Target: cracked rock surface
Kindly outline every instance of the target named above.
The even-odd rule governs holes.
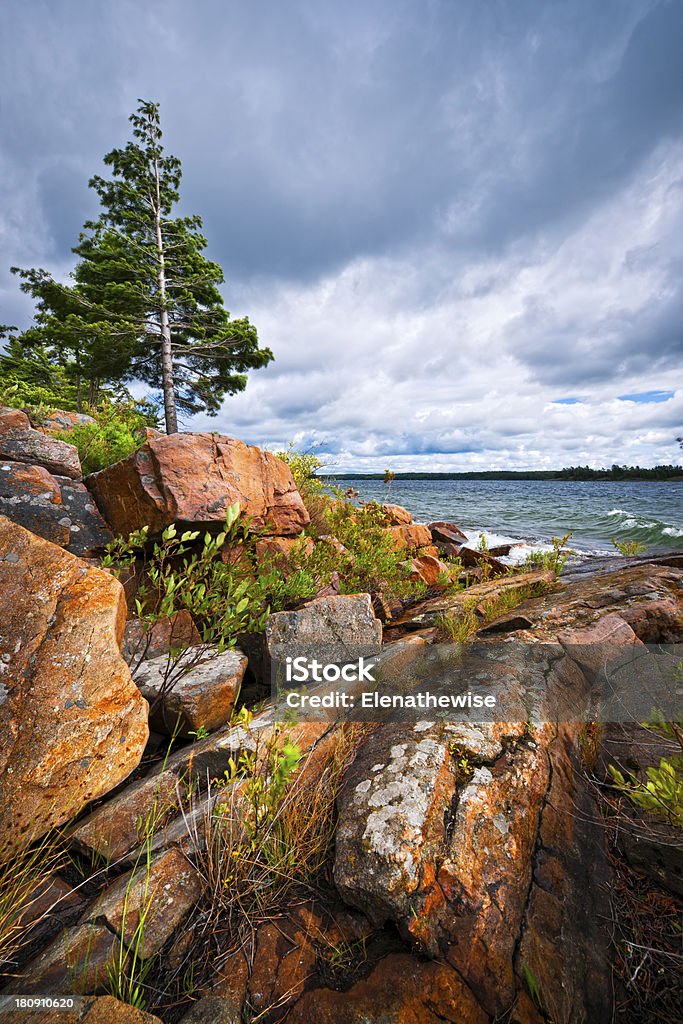
[[[123,589],[116,579],[0,516],[0,831],[17,849],[80,811],[85,804],[111,790],[138,765],[148,737],[147,704],[134,684],[120,651],[126,612]]]
[[[238,501],[243,516],[249,517],[255,529],[265,529],[273,535],[297,536],[310,520],[287,464],[273,455],[236,439],[210,433],[187,433],[165,436],[151,440],[128,458],[88,477],[87,484],[107,522],[115,533],[125,535],[146,525],[154,535],[175,522],[197,526],[224,523],[227,508]]]

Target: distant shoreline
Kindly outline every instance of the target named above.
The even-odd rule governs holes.
[[[683,467],[662,466],[648,469],[621,467],[617,470],[566,469],[555,471],[481,471],[436,473],[422,472],[396,472],[391,480],[504,480],[601,481],[660,481],[683,482]],[[385,473],[356,473],[346,472],[335,474],[331,473],[319,474],[320,478],[328,481],[357,480],[385,480]]]

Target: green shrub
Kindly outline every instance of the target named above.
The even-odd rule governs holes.
[[[325,513],[326,530],[310,553],[308,538],[302,535],[288,558],[287,572],[282,574],[274,558],[272,565],[262,561],[259,571],[274,611],[311,598],[322,588],[336,581],[340,594],[383,591],[388,597],[417,598],[427,591],[424,584],[410,580],[410,570],[403,563],[407,556],[407,552],[394,550],[393,540],[386,528],[386,514],[382,506],[375,502],[354,506],[350,500],[337,498]]]
[[[634,557],[646,551],[647,545],[634,540],[619,541],[616,537],[612,537],[611,541],[613,545],[620,554],[627,557]]]
[[[153,424],[153,417],[149,403],[130,402],[106,403],[102,409],[93,412],[96,423],[78,425],[57,435],[61,439],[77,447],[84,474],[96,472],[126,458],[139,449],[145,440],[145,428]]]
[[[660,714],[656,714],[651,721],[644,722],[643,726],[676,743],[680,746],[682,752],[660,760],[659,766],[646,768],[647,781],[642,781],[631,773],[624,774],[614,766],[609,767],[615,787],[624,794],[639,808],[665,817],[671,824],[683,829],[683,720],[672,722],[665,722]]]
[[[296,451],[291,443],[286,451],[279,451],[275,453],[277,457],[289,465],[296,485],[300,492],[318,493],[322,491],[325,483],[316,475],[318,469],[322,468],[322,461],[311,452],[303,453]]]
[[[156,426],[156,416],[154,406],[147,401],[130,401],[108,402],[96,410],[88,409],[89,414],[95,419],[96,423],[79,425],[61,434],[60,438],[76,446],[85,473],[95,472],[127,457],[139,448],[145,441],[147,427]]]
[[[200,531],[186,531],[179,536],[174,525],[169,526],[149,550],[148,527],[133,533],[126,539],[119,538],[109,545],[102,563],[119,574],[138,561],[143,563],[143,581],[136,598],[136,611],[144,625],[149,628],[157,621],[185,610],[190,613],[199,630],[204,644],[222,650],[235,645],[238,634],[263,631],[269,611],[264,581],[252,575],[250,562],[246,558],[223,562],[220,557],[222,546],[244,545],[244,527],[238,523],[239,503],[228,508],[224,527],[216,536],[206,532],[200,541]]]
[[[341,495],[341,490],[328,486],[323,479],[317,476],[317,472],[324,465],[319,458],[311,452],[305,453],[297,452],[291,443],[287,451],[280,451],[275,454],[289,465],[295,483],[311,519],[311,523],[307,531],[313,537],[327,532],[327,513]]]
[[[521,568],[526,571],[538,569],[548,569],[553,571],[556,577],[560,576],[569,557],[573,553],[565,547],[572,535],[571,531],[562,537],[555,536],[551,537],[552,550],[548,552],[535,551],[530,553],[525,560]]]

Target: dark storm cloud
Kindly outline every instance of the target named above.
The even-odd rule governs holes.
[[[608,2],[596,6],[591,0],[547,7],[532,3],[276,3],[227,4],[62,2],[25,4],[10,0],[4,14],[6,148],[30,171],[77,151],[83,188],[106,150],[126,137],[125,117],[140,94],[161,100],[169,147],[185,160],[185,205],[202,213],[210,229],[212,250],[232,274],[316,275],[360,253],[375,253],[425,240],[455,204],[476,200],[476,217],[450,216],[448,234],[454,245],[495,247],[591,203],[631,170],[659,139],[680,127],[681,69],[676,43],[683,29],[682,5]],[[50,227],[65,254],[89,206],[84,192],[79,208],[73,166],[67,183],[74,201],[54,207],[54,189],[43,175],[38,187],[41,203],[52,210]],[[636,23],[614,72],[601,81],[600,62]]]

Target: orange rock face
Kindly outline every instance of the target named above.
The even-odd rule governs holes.
[[[89,477],[88,485],[113,532],[125,535],[147,524],[155,534],[174,522],[193,524],[219,523],[225,519],[226,509],[238,501],[243,516],[250,518],[257,529],[265,528],[274,535],[287,536],[297,535],[309,523],[309,517],[288,466],[271,454],[232,438],[206,433],[166,435],[150,441],[128,458]]]
[[[28,430],[31,426],[28,416],[22,410],[6,407],[0,407],[0,433],[1,433],[13,428]]]
[[[430,587],[436,586],[445,579],[450,579],[450,567],[432,555],[423,553],[413,558],[410,562],[404,564],[411,569],[411,579],[417,580],[421,581]]]
[[[122,587],[114,578],[0,516],[0,832],[10,848],[17,848],[77,814],[85,804],[114,788],[138,765],[147,740],[147,705],[136,688],[119,650],[127,612]]]
[[[391,1024],[436,1024],[447,1021],[457,1024],[486,1024],[490,1019],[477,1003],[473,995],[456,972],[443,964],[421,962],[407,954],[394,954],[380,961],[367,978],[343,992],[326,989],[314,989],[306,993],[296,1004],[286,1019],[292,1024],[308,1024],[314,1020],[318,1024],[359,1024],[363,1021]]]
[[[427,527],[419,524],[413,524],[411,525],[403,525],[390,527],[389,532],[393,539],[395,550],[401,550],[407,548],[421,548],[431,545],[431,534]]]
[[[382,506],[385,511],[387,519],[387,523],[391,526],[400,526],[412,524],[413,520],[412,516],[406,509],[401,506],[392,504],[385,504]]]

